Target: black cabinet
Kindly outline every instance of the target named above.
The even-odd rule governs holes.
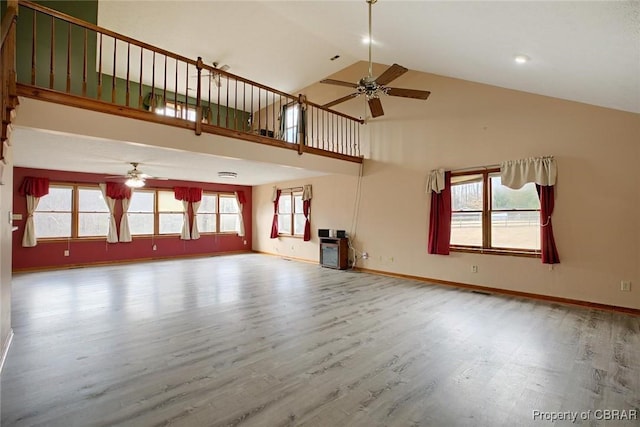
[[[348,238],[338,238],[322,237],[320,240],[320,264],[323,266],[338,269],[348,269]]]

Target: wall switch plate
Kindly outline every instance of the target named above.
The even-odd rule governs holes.
[[[478,267],[477,265],[473,265],[471,270],[473,273],[477,273],[478,271]]]
[[[64,256],[67,257],[70,255],[70,251],[67,249],[68,250],[64,250]]]
[[[621,285],[620,287],[621,291],[631,291],[631,282],[629,281],[623,281],[625,280],[621,281]]]

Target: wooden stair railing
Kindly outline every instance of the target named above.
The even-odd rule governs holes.
[[[21,17],[17,29],[20,40],[18,51],[18,95],[117,115],[190,129],[198,135],[205,133],[221,135],[269,145],[304,153],[311,153],[361,163],[359,127],[364,121],[310,102],[303,95],[295,96],[230,73],[198,58],[194,60],[153,46],[26,0],[16,0],[21,7]]]
[[[18,102],[16,83],[16,24],[18,13],[18,7],[17,0],[8,0],[6,12],[0,25],[1,37],[0,66],[0,96],[1,102],[0,111],[2,115],[2,126],[0,136],[0,160],[4,161],[4,143],[10,138],[10,126],[12,122]]]

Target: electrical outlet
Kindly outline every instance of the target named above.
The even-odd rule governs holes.
[[[64,256],[67,257],[70,255],[70,251],[67,249],[68,250],[64,250]]]
[[[152,247],[152,250],[155,251],[157,250],[157,246],[155,243]]]
[[[244,240],[243,243],[245,245],[247,245],[247,240]]]
[[[471,269],[472,273],[477,273],[478,271],[478,266],[476,265],[472,265]]]
[[[362,255],[362,259],[366,260],[367,259],[369,258],[369,254],[367,252],[363,252]]]
[[[622,282],[621,280],[621,285],[620,287],[621,291],[631,291],[631,283],[632,282],[623,280]]]

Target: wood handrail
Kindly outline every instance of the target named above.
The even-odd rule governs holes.
[[[118,79],[116,51],[118,43],[126,43],[126,55],[125,106],[130,107],[129,81],[138,82],[138,110],[144,106],[142,90],[150,84],[143,82],[143,64],[147,64],[146,75],[151,81],[150,111],[155,113],[158,108],[156,94],[164,102],[172,102],[168,95],[173,94],[174,110],[170,110],[176,119],[191,120],[189,110],[189,90],[195,90],[195,133],[201,135],[204,124],[248,132],[261,132],[269,138],[286,139],[279,133],[284,133],[284,105],[296,103],[303,109],[307,106],[318,119],[317,111],[321,113],[321,120],[309,127],[302,122],[294,140],[285,142],[297,144],[300,153],[307,151],[301,146],[308,143],[316,148],[351,158],[359,155],[359,134],[353,126],[365,121],[309,101],[303,95],[295,96],[203,63],[200,57],[196,60],[168,51],[27,0],[8,0],[13,5],[17,16],[18,4],[33,11],[33,35],[30,85],[34,90],[28,96],[38,97],[45,93],[36,89],[47,89],[36,84],[36,72],[43,74],[48,71],[49,82],[48,89],[68,96],[72,96],[71,31],[72,24],[84,32],[82,67],[82,97],[87,98],[87,48],[88,32],[92,31],[98,39],[98,61],[96,93],[91,92],[88,97],[103,100],[108,93],[103,93],[103,75],[111,79],[104,83],[111,86],[111,103],[117,109],[122,100],[117,101]],[[49,71],[42,66],[36,70],[36,18],[38,14],[51,21]],[[66,28],[66,86],[60,85],[57,79],[55,65],[55,28]],[[220,88],[220,77],[224,77],[226,86],[212,96],[212,79],[208,84],[208,96],[203,91],[202,72],[217,76],[217,83]],[[140,50],[140,65],[138,78],[130,76],[131,45]],[[106,57],[109,70],[103,71],[103,38],[107,39],[106,55],[110,56],[111,43],[113,59]],[[175,62],[170,72],[175,74],[175,86],[171,87],[174,82],[168,80],[167,58]],[[197,72],[196,83],[191,86],[189,72],[192,66]],[[154,56],[150,66],[142,60],[145,52]],[[88,102],[87,107],[91,109],[105,110],[104,106]],[[55,102],[66,102],[57,95],[49,98]],[[184,80],[184,89],[180,88],[178,82],[179,74]],[[236,114],[240,104],[241,112],[238,118]],[[54,28],[56,21],[63,23]],[[253,139],[243,135],[240,139]],[[159,114],[167,113],[160,109]],[[216,112],[211,116],[214,107]]]
[[[40,12],[63,20],[74,24],[132,44],[154,52],[159,53],[180,61],[186,62],[197,67],[197,61],[177,54],[107,29],[84,21],[74,17],[27,0],[18,0],[19,4]],[[202,63],[202,69],[229,77],[240,82],[250,84],[258,88],[263,89],[288,98],[295,101],[298,97],[293,95],[256,82]],[[306,103],[320,109],[363,124],[364,120],[353,117],[322,106],[317,104],[306,101]]]
[[[202,66],[202,70],[205,70],[210,73],[214,73],[222,75],[237,81],[249,84],[258,88],[263,89],[281,96],[289,98],[293,101],[297,100],[299,98],[293,95],[270,87],[236,75],[208,65],[203,63]]]
[[[312,102],[307,100],[305,100],[305,104],[331,113],[344,118],[352,120],[361,124],[362,124],[366,123],[364,119],[359,119],[329,108],[323,106]]]
[[[2,20],[1,27],[1,41],[0,46],[4,46],[5,41],[9,34],[12,25],[14,25],[17,20],[18,13],[16,9],[12,7],[7,7],[7,12]]]
[[[143,42],[93,24],[63,13],[29,1],[27,0],[19,0],[19,4],[26,7],[68,22],[117,39],[172,58],[181,61],[186,62],[192,65],[196,66],[196,61],[192,59],[185,57],[163,49]]]

